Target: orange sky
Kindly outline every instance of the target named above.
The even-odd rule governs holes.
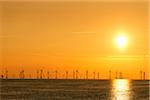
[[[94,2],[73,2],[69,1],[45,2],[0,2],[1,26],[1,32],[0,38],[1,42],[1,58],[1,71],[8,69],[10,73],[18,73],[22,68],[28,73],[36,73],[36,69],[43,68],[46,70],[53,70],[57,69],[62,70],[67,70],[71,71],[77,69],[82,71],[86,70],[93,71],[99,71],[101,76],[106,79],[107,75],[110,68],[115,74],[115,71],[122,71],[125,77],[130,78],[139,78],[139,70],[141,69],[146,72],[147,77],[148,79],[148,2],[144,1],[136,2],[121,2],[110,0],[107,2],[98,1]],[[127,47],[123,50],[119,50],[117,46],[114,44],[114,40],[120,31],[126,35],[128,39],[128,43]]]

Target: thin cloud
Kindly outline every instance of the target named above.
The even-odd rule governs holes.
[[[79,35],[92,35],[97,33],[94,32],[88,32],[84,31],[86,32],[82,31],[80,32],[72,32],[72,34]]]
[[[1,3],[1,1],[4,2],[55,2],[53,1],[60,2],[67,2],[65,1],[70,2],[148,2],[148,0],[0,0]]]

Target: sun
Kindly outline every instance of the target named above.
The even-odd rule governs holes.
[[[127,37],[124,35],[119,35],[116,39],[116,43],[119,48],[125,48],[127,44]]]

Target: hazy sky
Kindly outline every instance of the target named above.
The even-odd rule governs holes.
[[[147,57],[148,51],[148,2],[144,1],[136,2],[121,2],[110,0],[107,2],[98,1],[96,2],[73,2],[69,1],[45,2],[16,2],[13,0],[13,2],[1,2],[0,10],[1,18],[1,34],[0,38],[2,42],[0,47],[2,51],[1,58],[1,69],[7,69],[13,73],[18,72],[23,69],[30,73],[35,73],[37,68],[43,68],[46,70],[56,69],[65,70],[70,70],[77,69],[81,70],[100,71],[102,76],[106,77],[107,73],[110,68],[115,74],[115,71],[122,71],[126,77],[135,78],[139,78],[139,70],[141,69],[148,73],[148,61]],[[119,33],[123,33],[128,37],[128,41],[127,47],[122,50],[118,49],[115,43],[115,39]]]

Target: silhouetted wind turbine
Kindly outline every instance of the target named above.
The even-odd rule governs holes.
[[[58,71],[56,69],[55,74],[55,79],[57,79],[58,78],[57,73],[58,75]]]
[[[8,70],[6,70],[5,73],[5,78],[8,79]]]
[[[88,69],[86,72],[86,79],[88,79]]]
[[[118,73],[116,71],[116,77],[114,78],[118,79]]]
[[[99,79],[99,71],[97,74],[97,79]]]
[[[76,71],[76,79],[78,79],[78,73],[79,73],[77,69]]]
[[[43,77],[43,70],[41,68],[40,73],[40,79],[44,78]]]
[[[143,72],[141,69],[140,74],[140,78],[142,81],[142,76]]]
[[[21,70],[20,73],[20,78],[23,79],[25,78],[24,71],[25,70]]]
[[[95,72],[93,72],[93,79],[95,79]]]
[[[47,79],[49,79],[49,70],[47,73]]]
[[[145,72],[143,72],[143,80],[145,80]]]
[[[111,81],[111,70],[109,70],[109,78]]]
[[[66,79],[68,79],[68,71],[66,71]]]
[[[123,78],[122,73],[123,72],[119,72],[119,79],[122,79]]]
[[[37,70],[37,79],[39,79],[39,70]]]
[[[73,79],[75,79],[75,71],[73,69]]]

